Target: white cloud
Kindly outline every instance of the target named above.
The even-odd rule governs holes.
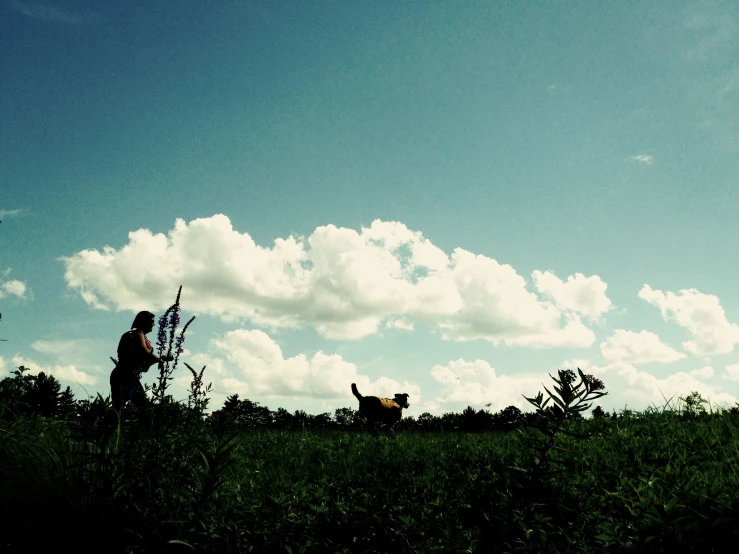
[[[645,330],[638,333],[617,328],[612,336],[600,344],[601,355],[608,362],[615,361],[634,364],[641,364],[653,362],[670,363],[688,357],[683,353],[678,352],[662,342],[656,334]]]
[[[470,405],[479,409],[490,402],[489,410],[496,412],[513,405],[523,410],[533,409],[523,397],[524,394],[529,397],[535,396],[541,390],[544,379],[551,381],[546,375],[541,377],[528,375],[511,376],[503,375],[498,376],[495,369],[485,360],[466,361],[460,358],[445,365],[435,365],[431,371],[431,377],[442,385],[443,393],[434,402],[439,411],[459,411]]]
[[[97,342],[90,339],[73,339],[71,340],[38,340],[33,342],[31,346],[35,351],[64,359],[75,358],[76,363],[83,357],[92,356],[97,354],[96,350]]]
[[[659,308],[663,318],[667,321],[672,320],[685,329],[691,334],[692,339],[682,343],[685,350],[695,355],[723,354],[732,352],[735,344],[739,343],[739,325],[729,323],[717,296],[701,293],[696,289],[681,290],[679,294],[654,290],[648,285],[644,285],[638,294],[640,298]]]
[[[560,365],[562,369],[573,369],[578,368],[584,371],[591,366],[591,362],[587,359],[575,358],[573,359],[568,359],[563,361]]]
[[[563,84],[551,84],[547,86],[547,90],[551,93],[556,91],[557,92],[568,92],[572,90],[573,89],[572,85],[567,84],[561,85]]]
[[[739,381],[739,362],[734,364],[726,365],[725,368],[726,372],[724,376],[727,379],[734,381]]]
[[[609,310],[613,308],[612,302],[606,295],[607,284],[597,275],[587,277],[580,273],[568,277],[566,282],[558,278],[552,272],[535,270],[532,275],[537,290],[550,297],[560,309],[579,313],[593,321]]]
[[[671,397],[671,404],[673,408],[677,407],[679,397],[684,397],[694,391],[698,392],[713,405],[721,407],[732,406],[736,401],[735,397],[729,394],[716,392],[715,387],[700,381],[697,377],[704,378],[704,375],[694,375],[684,372],[677,372],[661,379],[649,373],[637,370],[633,365],[621,362],[617,362],[601,367],[594,366],[588,369],[604,382],[605,390],[610,394],[602,400],[619,410],[627,405],[632,409],[639,409],[635,406],[654,406],[661,409]]]
[[[167,236],[144,229],[129,233],[129,242],[120,249],[84,250],[64,259],[68,286],[78,291],[89,305],[99,309],[135,310],[164,308],[171,303],[174,283],[183,284],[183,300],[191,311],[219,316],[227,320],[247,318],[257,325],[274,328],[312,325],[327,338],[354,339],[377,333],[383,321],[392,318],[414,318],[442,329],[444,338],[455,340],[483,339],[496,343],[542,347],[591,345],[596,337],[580,320],[581,315],[592,317],[610,307],[601,278],[578,275],[564,283],[542,272],[542,286],[558,303],[543,300],[527,290],[526,281],[510,266],[458,248],[449,256],[416,231],[410,231],[403,223],[375,221],[360,232],[330,225],[317,228],[306,240],[301,237],[277,238],[271,248],[257,245],[248,234],[234,230],[228,218],[220,214],[186,223],[180,218]]]
[[[690,370],[689,374],[697,378],[706,379],[710,378],[714,376],[714,369],[710,366],[705,366],[691,371]]]
[[[82,385],[92,385],[97,382],[97,378],[76,368],[75,365],[42,365],[22,356],[13,356],[12,363],[14,367],[22,366],[29,367],[30,373],[35,375],[42,371],[48,375],[52,375],[60,381],[64,383],[70,383]]]
[[[23,281],[15,280],[10,280],[8,281],[0,282],[0,299],[10,296],[15,296],[19,298],[25,298],[26,292],[26,285]]]
[[[648,165],[652,165],[653,163],[653,156],[648,155],[644,154],[640,154],[640,155],[631,156],[629,159],[634,161]]]
[[[23,212],[19,209],[14,209],[10,210],[4,209],[0,209],[0,221],[1,221],[9,217],[14,217],[22,213]]]
[[[115,344],[89,339],[59,339],[55,340],[36,340],[31,345],[33,350],[45,356],[58,365],[70,365],[85,373],[109,375],[113,368],[113,364],[110,360],[111,355],[115,357]]]
[[[215,391],[222,394],[234,394],[247,395],[251,398],[260,397],[274,397],[340,399],[354,399],[349,385],[354,382],[363,395],[391,396],[397,393],[407,393],[416,401],[420,400],[420,390],[418,386],[406,381],[401,383],[383,376],[371,383],[369,377],[359,374],[355,365],[346,361],[339,354],[329,354],[319,351],[309,358],[303,354],[285,358],[279,345],[265,333],[259,330],[238,329],[227,333],[223,338],[211,341],[212,351],[208,354],[195,355],[193,368],[207,365],[205,375],[208,382],[213,381]],[[217,375],[215,379],[206,377],[213,374]]]
[[[386,327],[410,331],[414,330],[414,325],[412,321],[411,321],[406,318],[397,318],[393,319],[389,319],[386,323]]]
[[[104,395],[108,392],[107,376],[113,368],[113,364],[108,360],[106,364],[100,365],[101,360],[106,362],[105,347],[94,340],[88,339],[73,339],[71,340],[38,340],[32,343],[31,347],[39,356],[28,357],[17,353],[12,359],[12,370],[22,365],[31,369],[31,374],[36,374],[41,371],[54,376],[64,384],[77,385],[91,385],[100,384],[100,373],[105,375],[102,385]],[[101,347],[103,353],[101,359]]]

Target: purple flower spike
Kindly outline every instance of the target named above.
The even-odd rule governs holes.
[[[184,342],[185,338],[183,334],[181,334],[176,338],[175,345],[175,351],[179,354],[180,354],[184,352],[182,345]]]
[[[167,313],[166,313],[160,317],[158,323],[157,342],[157,346],[160,356],[164,350],[167,342]]]

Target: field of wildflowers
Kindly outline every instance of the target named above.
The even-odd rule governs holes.
[[[266,408],[234,396],[220,409],[206,415],[208,387],[203,382],[204,371],[187,366],[193,377],[188,404],[176,403],[166,391],[177,357],[169,364],[161,364],[149,408],[126,407],[120,421],[105,397],[78,401],[53,378],[42,374],[32,376],[22,367],[0,383],[0,552],[27,552],[70,547],[78,552],[287,552],[291,553],[416,552],[734,552],[739,538],[739,409],[708,413],[699,394],[690,394],[681,405],[635,413],[606,414],[597,407],[589,419],[581,415],[606,393],[602,381],[580,371],[561,370],[552,376],[553,386],[526,400],[536,409],[526,414],[510,407],[496,415],[469,408],[462,413],[403,419],[395,434],[372,435],[364,431],[357,412],[348,408],[314,416]],[[157,352],[179,354],[189,321],[177,335],[180,297],[160,320]]]

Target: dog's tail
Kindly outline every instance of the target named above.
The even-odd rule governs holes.
[[[351,386],[352,391],[355,397],[359,400],[360,400],[364,397],[358,392],[358,390],[355,383],[352,383]]]

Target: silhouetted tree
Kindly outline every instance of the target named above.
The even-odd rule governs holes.
[[[283,408],[278,408],[274,415],[275,427],[283,429],[287,429],[292,427],[294,418],[292,414]]]
[[[318,428],[327,429],[332,427],[334,423],[330,413],[322,413],[317,415],[310,417],[310,427],[314,428]]]
[[[338,427],[341,428],[347,429],[351,427],[354,420],[354,416],[355,410],[348,408],[339,408],[335,410],[334,419]]]
[[[37,415],[45,417],[68,417],[74,414],[76,409],[75,398],[69,386],[62,390],[60,382],[52,375],[40,372],[36,375],[29,374],[30,368],[22,366],[12,372],[13,377],[7,377],[0,381],[0,398],[9,401],[14,408],[22,413]]]

